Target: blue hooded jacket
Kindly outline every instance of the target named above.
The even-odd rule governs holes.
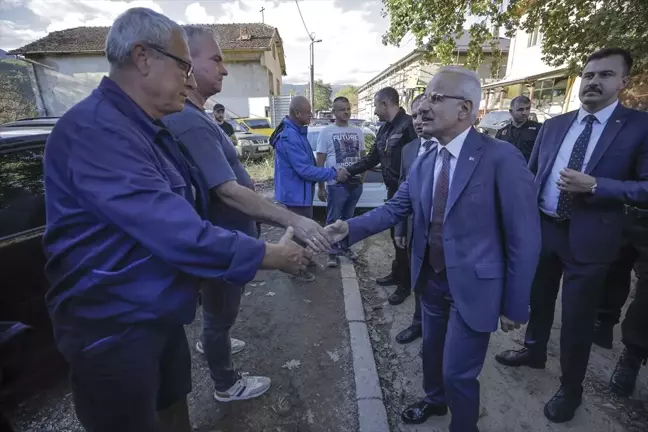
[[[337,171],[333,168],[317,167],[313,152],[307,138],[308,126],[300,126],[287,117],[278,125],[270,140],[271,144],[275,149],[275,200],[287,206],[302,207],[312,206],[313,200],[313,187],[315,182],[323,182],[334,179]]]

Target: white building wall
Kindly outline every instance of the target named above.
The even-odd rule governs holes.
[[[43,57],[35,60],[55,69],[36,68],[36,73],[43,96],[45,106],[48,115],[60,115],[66,110],[89,94],[109,72],[109,64],[103,55],[52,56]],[[207,101],[206,108],[211,109],[216,101],[225,105],[227,109],[238,116],[245,117],[251,115],[251,111],[258,111],[261,102],[250,102],[251,98],[266,98],[270,96],[269,86],[268,69],[257,62],[234,62],[225,64],[229,74],[224,80],[222,92]],[[274,80],[276,86],[276,78],[281,78],[280,73]],[[265,110],[260,110],[263,115]],[[254,105],[252,110],[250,104]]]
[[[541,46],[542,38],[538,37],[536,44],[530,47],[528,45],[529,39],[529,35],[522,30],[518,30],[515,36],[511,41],[511,49],[509,54],[509,58],[506,76],[507,79],[513,77],[515,78],[541,74],[560,69],[559,67],[550,66],[543,62],[542,57]]]

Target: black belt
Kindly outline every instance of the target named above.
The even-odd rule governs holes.
[[[570,221],[570,219],[566,218],[560,218],[553,216],[551,216],[541,211],[540,213],[543,218],[548,221],[556,225],[561,225],[559,226],[567,225]]]

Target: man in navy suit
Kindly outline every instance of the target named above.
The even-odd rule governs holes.
[[[623,107],[618,101],[619,92],[626,87],[633,59],[624,49],[611,48],[598,51],[590,56],[583,69],[579,95],[582,105],[580,109],[548,120],[540,132],[528,166],[534,174],[542,225],[542,252],[532,289],[530,322],[527,328],[524,348],[518,351],[506,351],[496,356],[497,361],[508,366],[527,366],[540,369],[545,367],[548,342],[553,322],[555,303],[562,277],[562,322],[560,348],[562,376],[559,391],[545,406],[544,413],[549,420],[559,423],[571,420],[582,401],[582,384],[588,364],[597,309],[608,268],[617,256],[622,240],[624,204],[645,207],[648,202],[648,114]]]
[[[504,332],[516,328],[528,320],[530,290],[540,251],[540,224],[532,176],[521,153],[512,145],[478,133],[473,128],[481,97],[481,84],[475,73],[459,67],[445,67],[437,73],[426,88],[426,114],[423,120],[423,129],[439,141],[437,148],[417,157],[407,178],[400,186],[395,196],[384,205],[348,222],[338,221],[326,229],[334,242],[348,237],[348,243],[354,243],[396,225],[413,214],[413,233],[411,261],[412,284],[421,295],[423,326],[423,362],[425,398],[403,410],[402,419],[405,423],[423,423],[432,415],[446,415],[448,406],[452,413],[450,432],[476,432],[480,408],[478,376],[482,369],[491,332],[496,331],[499,318]]]
[[[405,181],[414,162],[418,156],[436,147],[437,141],[428,134],[423,131],[423,124],[422,117],[419,112],[420,107],[426,94],[422,93],[413,100],[411,106],[411,114],[413,123],[417,138],[404,146],[402,150],[400,180],[399,184]],[[415,310],[413,316],[411,325],[399,332],[395,338],[398,343],[405,344],[410,343],[422,336],[422,324],[420,298],[420,294],[415,292]],[[395,234],[394,243],[396,247],[402,249],[407,248],[411,258],[412,222],[411,216],[395,227]]]

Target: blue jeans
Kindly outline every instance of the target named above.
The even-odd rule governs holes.
[[[334,223],[337,219],[346,220],[353,218],[356,205],[359,200],[363,190],[363,184],[348,185],[338,184],[327,185],[327,204],[326,225]],[[345,249],[340,244],[336,244],[329,250],[329,254],[337,255],[345,252]]]
[[[229,332],[236,320],[239,310],[244,287],[236,286],[220,281],[211,280],[202,282],[201,291],[202,305],[201,338],[205,355],[207,360],[215,390],[220,391],[225,391],[235,384],[238,379],[238,375],[232,365],[231,344]]]

